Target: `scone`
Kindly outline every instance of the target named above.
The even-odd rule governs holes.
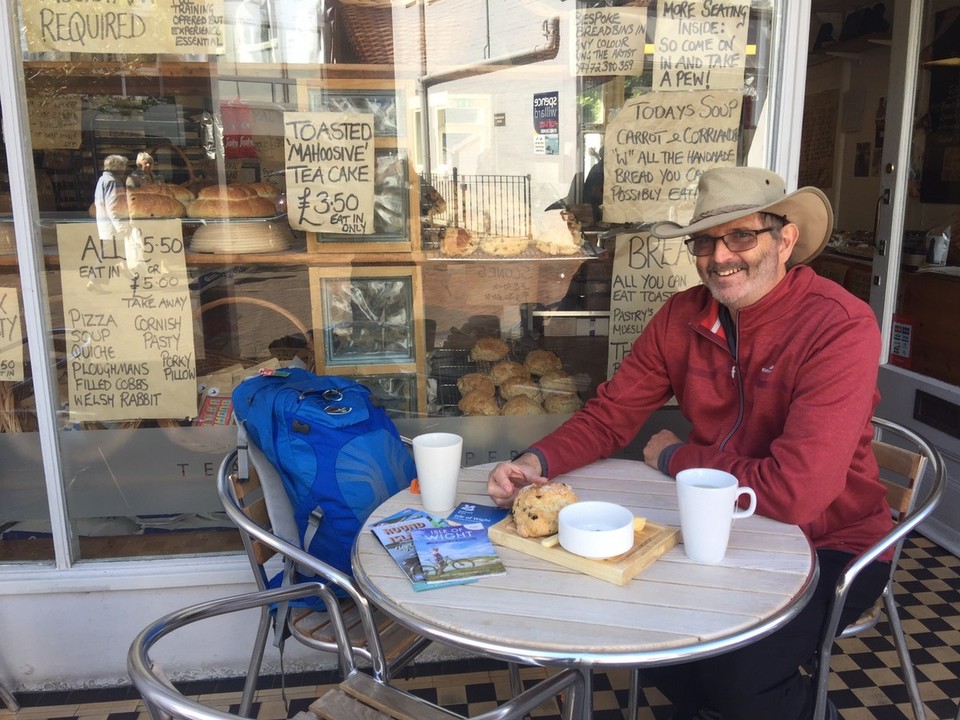
[[[535,415],[544,414],[545,410],[538,400],[524,395],[520,395],[507,401],[501,411],[501,415]]]
[[[465,257],[475,252],[479,246],[479,240],[464,228],[447,228],[441,241],[440,248],[442,254],[451,257]]]
[[[541,537],[555,534],[558,530],[558,513],[564,507],[579,500],[572,488],[565,483],[551,482],[544,484],[527,486],[520,490],[513,502],[512,511],[518,534],[522,537]]]
[[[470,358],[475,361],[494,362],[501,360],[506,357],[509,351],[509,346],[500,339],[491,337],[485,337],[478,340],[471,349],[470,354]]]
[[[539,382],[540,387],[545,396],[553,391],[564,393],[576,393],[577,388],[574,378],[560,370],[556,370],[545,373],[541,376]]]
[[[457,382],[457,387],[462,396],[472,393],[480,393],[489,397],[493,397],[496,390],[495,384],[490,376],[484,373],[475,372],[466,374],[459,378]]]
[[[543,404],[547,413],[571,413],[576,411],[582,406],[582,402],[577,394],[573,393],[554,392],[546,395]]]
[[[462,397],[458,404],[459,409],[466,415],[471,416],[495,416],[500,415],[500,408],[498,402],[494,397],[478,392],[473,392]]]
[[[561,370],[562,366],[562,362],[559,356],[548,350],[534,350],[529,352],[524,361],[525,367],[534,375],[541,376],[551,371]]]
[[[508,379],[514,377],[520,377],[526,379],[530,379],[530,373],[524,366],[519,363],[508,360],[503,360],[492,367],[490,371],[490,375],[496,385],[501,386]]]
[[[530,379],[522,377],[510,377],[501,384],[500,389],[500,393],[503,398],[507,400],[523,396],[529,397],[539,402],[542,396],[538,383]]]

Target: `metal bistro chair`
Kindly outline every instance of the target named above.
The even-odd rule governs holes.
[[[881,472],[881,479],[887,487],[887,499],[896,522],[894,529],[852,561],[838,581],[821,641],[815,674],[816,702],[813,718],[823,717],[826,706],[831,655],[835,639],[856,636],[877,625],[881,614],[885,610],[915,717],[919,720],[925,719],[925,712],[894,595],[894,577],[904,540],[935,508],[941,497],[946,481],[946,473],[942,456],[924,437],[900,425],[875,416],[872,421],[875,427],[899,437],[915,449],[908,450],[882,441],[874,441],[873,447]],[[890,576],[883,594],[874,606],[853,623],[837,633],[840,615],[851,585],[861,570],[890,548],[894,548]],[[928,465],[931,477],[929,481],[923,480]],[[921,489],[925,492],[921,500],[918,496]],[[898,476],[899,483],[890,476]]]
[[[137,635],[128,652],[127,670],[154,720],[167,716],[179,720],[240,720],[240,716],[214,709],[185,696],[156,672],[149,653],[156,642],[168,634],[208,618],[257,607],[266,608],[273,603],[285,603],[318,595],[333,603],[333,625],[342,666],[346,668],[345,679],[314,702],[309,711],[295,714],[296,720],[453,720],[463,717],[388,684],[384,678],[385,665],[376,640],[376,628],[368,611],[361,614],[363,629],[368,635],[373,674],[369,675],[356,668],[354,641],[348,637],[345,621],[336,609],[331,588],[340,583],[333,581],[329,583],[313,582],[210,601],[173,612],[149,625]],[[568,718],[584,687],[583,677],[575,668],[567,668],[547,678],[495,709],[476,716],[471,720],[519,720],[561,692],[567,693],[563,714]],[[354,600],[365,607],[362,595]],[[351,585],[342,585],[343,590],[351,592]]]
[[[293,510],[277,471],[240,426],[238,430],[238,446],[223,459],[218,474],[218,493],[228,516],[238,526],[259,590],[266,590],[277,568],[267,568],[268,561],[279,555],[283,560],[283,585],[291,585],[294,565],[306,576],[315,576],[344,590],[347,597],[336,601],[351,640],[355,656],[372,663],[375,658],[383,658],[383,667],[376,670],[387,682],[391,674],[401,669],[427,647],[431,641],[404,628],[377,611],[373,610],[348,576],[305,552],[301,547]],[[275,632],[282,633],[286,630],[297,640],[307,646],[324,652],[339,652],[333,617],[329,612],[313,610],[309,607],[283,604],[276,610],[285,626],[275,627]],[[248,716],[252,705],[261,664],[274,616],[269,606],[262,606],[258,630],[239,709],[241,715]],[[345,676],[348,668],[340,654],[340,670]],[[374,632],[366,631],[365,625],[375,628]]]

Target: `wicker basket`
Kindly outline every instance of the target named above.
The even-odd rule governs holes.
[[[340,10],[347,35],[359,59],[364,63],[379,64],[392,64],[394,59],[393,36],[393,9],[390,0],[340,0]]]

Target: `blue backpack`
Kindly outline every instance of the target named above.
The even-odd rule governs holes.
[[[319,375],[297,368],[289,368],[249,378],[237,385],[232,395],[235,414],[253,441],[279,473],[292,505],[303,549],[350,576],[351,546],[370,513],[391,495],[409,486],[415,475],[414,460],[385,411],[374,403],[370,390],[349,378]]]

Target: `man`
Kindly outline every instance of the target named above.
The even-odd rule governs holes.
[[[735,167],[709,170],[701,176],[693,219],[687,227],[659,222],[651,232],[662,239],[686,236],[703,284],[674,295],[651,320],[614,376],[599,388],[597,395],[563,425],[510,463],[500,463],[490,474],[487,490],[498,505],[509,506],[519,487],[553,477],[613,453],[628,444],[649,416],[673,395],[692,428],[685,440],[664,429],[654,434],[644,448],[644,461],[670,475],[692,466],[725,469],[757,493],[757,513],[800,526],[816,548],[821,571],[816,595],[793,622],[763,640],[715,658],[644,673],[674,703],[676,720],[721,717],[725,720],[810,720],[813,710],[813,690],[797,668],[812,658],[835,581],[851,557],[871,544],[893,526],[871,447],[873,432],[870,420],[879,398],[876,386],[880,348],[880,332],[869,306],[801,264],[818,255],[832,232],[832,211],[825,195],[813,187],[786,194],[782,178],[763,169]],[[886,562],[875,562],[853,587],[839,627],[853,620],[881,594],[890,569]]]

